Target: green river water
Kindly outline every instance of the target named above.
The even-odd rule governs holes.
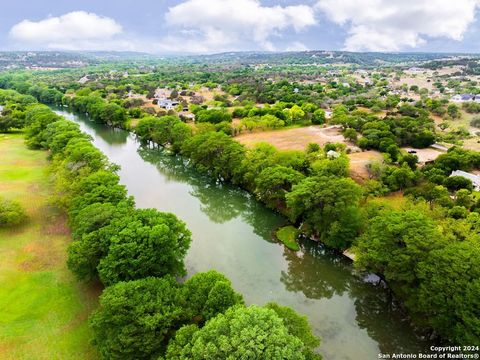
[[[377,359],[379,353],[428,351],[430,344],[416,336],[404,313],[393,305],[388,291],[375,283],[375,276],[362,276],[355,274],[351,262],[325,249],[315,242],[308,240],[301,241],[301,252],[293,252],[273,240],[272,232],[286,220],[266,208],[247,193],[232,186],[218,184],[185,165],[184,160],[164,153],[160,150],[141,147],[132,134],[89,121],[87,117],[73,114],[63,109],[55,109],[57,113],[78,123],[83,131],[91,135],[95,146],[105,153],[111,161],[121,166],[119,174],[130,195],[134,196],[138,207],[150,207],[175,214],[186,223],[194,236],[186,261],[189,275],[201,271],[215,269],[227,275],[231,280],[235,289],[243,294],[248,303],[263,304],[271,300],[290,307],[308,316],[315,332],[322,340],[320,350],[326,360],[350,360]]]

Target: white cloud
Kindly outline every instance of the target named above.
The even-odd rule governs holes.
[[[249,48],[259,47],[266,50],[276,50],[271,38],[281,36],[281,31],[289,29],[297,32],[316,24],[313,8],[305,5],[283,6],[264,6],[257,0],[208,0],[188,0],[169,8],[165,16],[167,25],[186,31],[188,36],[179,32],[171,36],[164,45],[172,50],[177,50],[181,47],[183,51],[201,52],[224,51],[238,49],[238,44],[249,45]]]
[[[406,48],[413,48],[425,43],[426,37],[451,39],[461,41],[469,25],[475,21],[475,10],[480,4],[480,0],[404,0],[400,1],[384,0],[318,0],[316,9],[324,12],[331,21],[348,27],[348,35],[344,45],[346,50],[355,51],[369,50],[374,51],[394,51]]]
[[[117,35],[122,34],[122,26],[112,19],[83,11],[74,11],[58,17],[51,17],[38,21],[23,20],[11,28],[9,35],[12,40],[28,45],[33,44],[37,47],[74,50],[87,49],[96,49],[111,48],[110,42]],[[120,41],[116,44],[123,47],[129,46],[128,42]]]

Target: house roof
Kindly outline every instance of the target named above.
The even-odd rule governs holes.
[[[456,170],[452,172],[450,176],[460,176],[468,179],[472,181],[473,185],[476,187],[480,186],[480,176],[470,173],[460,170]]]

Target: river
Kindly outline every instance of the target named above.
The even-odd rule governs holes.
[[[247,193],[232,186],[218,184],[185,165],[181,158],[165,154],[161,151],[141,147],[132,134],[89,121],[88,117],[76,115],[62,109],[55,109],[57,113],[79,124],[82,130],[92,136],[95,146],[105,153],[111,161],[121,166],[119,173],[122,184],[126,185],[130,195],[134,196],[138,207],[150,207],[175,214],[186,223],[192,234],[193,239],[186,261],[189,275],[214,268],[230,278],[235,289],[243,294],[248,303],[262,304],[272,301],[291,307],[307,316],[316,334],[322,338],[320,351],[326,360],[352,360],[377,359],[379,353],[427,351],[429,344],[417,337],[405,316],[392,302],[386,289],[354,273],[352,264],[346,259],[331,252],[314,242],[307,240],[301,242],[302,251],[294,252],[273,241],[272,232],[286,220],[267,209]]]

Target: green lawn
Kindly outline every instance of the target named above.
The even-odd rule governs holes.
[[[0,230],[0,359],[97,359],[97,354],[89,342],[90,332],[87,323],[87,318],[92,309],[96,307],[99,289],[77,283],[65,265],[66,248],[70,239],[70,234],[63,214],[51,207],[48,202],[52,188],[49,181],[47,152],[27,150],[21,134],[9,135],[0,135],[0,196],[16,200],[22,204],[29,217],[26,224],[16,228]]]

